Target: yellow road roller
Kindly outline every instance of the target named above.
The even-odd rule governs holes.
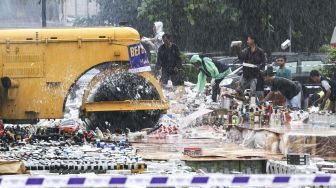
[[[146,53],[140,42],[140,35],[135,29],[128,27],[102,27],[98,28],[31,29],[6,29],[0,30],[1,69],[0,74],[1,79],[0,90],[0,117],[6,123],[34,123],[41,119],[59,119],[63,118],[66,102],[70,92],[80,77],[92,69],[99,69],[100,71],[90,82],[84,92],[80,109],[80,118],[87,120],[92,128],[97,127],[104,129],[123,129],[128,128],[132,130],[153,126],[158,122],[160,115],[166,111],[169,107],[164,98],[161,87],[155,78],[149,73],[148,62],[145,57]]]

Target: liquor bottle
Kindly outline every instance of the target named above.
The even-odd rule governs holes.
[[[283,114],[283,119],[282,126],[287,125],[287,109],[284,109],[283,112],[282,116]]]
[[[223,117],[223,123],[226,128],[228,125],[229,120],[228,119],[228,114],[224,114]]]
[[[289,113],[289,110],[286,110],[285,113],[285,125],[288,126],[289,126],[292,119]]]
[[[256,128],[260,128],[260,118],[261,120],[260,116],[260,112],[258,107],[257,107],[254,114],[254,127]]]
[[[273,109],[272,105],[269,105],[268,108],[268,112],[269,118],[271,115],[272,113],[273,115]]]
[[[231,105],[228,112],[228,124],[231,125],[232,125],[232,116],[233,110]]]
[[[260,112],[259,119],[260,117],[259,122],[259,127],[262,128],[264,127],[264,122],[265,114],[265,110],[260,110]]]
[[[250,108],[249,118],[250,122],[250,128],[253,129],[254,127],[255,121],[254,117],[255,113],[254,115],[254,109],[252,108]]]
[[[237,111],[234,111],[232,117],[232,124],[234,125],[238,125],[239,122],[238,113]]]
[[[244,116],[244,126],[245,128],[249,128],[250,126],[250,122],[249,113],[248,106],[245,107],[245,112],[243,116]]]
[[[244,120],[244,116],[243,118],[244,114],[244,110],[243,107],[241,107],[238,112],[239,123],[238,121],[239,126],[243,126]]]
[[[265,109],[265,111],[263,119],[263,126],[265,127],[269,127],[270,125],[270,118],[268,109]]]
[[[276,110],[275,119],[275,126],[279,128],[281,127],[281,124],[282,114],[280,109],[278,109]]]
[[[275,111],[271,114],[270,119],[270,126],[271,128],[275,127],[275,123],[277,110],[276,108]]]
[[[280,118],[281,124],[281,126],[285,124],[285,113],[284,109],[282,109],[280,110],[280,114],[281,120]]]
[[[256,99],[255,95],[252,95],[250,99],[250,107],[252,108],[256,106]]]

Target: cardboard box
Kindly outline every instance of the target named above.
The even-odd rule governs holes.
[[[0,175],[9,175],[22,174],[26,174],[27,172],[24,163],[21,161],[0,161]]]

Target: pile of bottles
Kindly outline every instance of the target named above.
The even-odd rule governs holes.
[[[308,123],[321,128],[336,127],[336,116],[334,114],[326,112],[320,111],[321,112],[316,112],[310,113],[309,117],[309,121]]]
[[[108,160],[96,160],[78,160],[77,161],[71,160],[39,160],[25,161],[25,165],[29,171],[48,171],[49,173],[68,174],[78,174],[87,173],[104,174],[108,172],[106,171],[113,170],[130,170],[133,172],[139,172],[137,173],[143,172],[147,169],[147,165],[142,162],[126,163],[116,163],[112,161]]]
[[[228,111],[226,115],[224,115],[225,125],[233,125],[240,126],[246,128],[270,128],[281,127],[285,125],[290,126],[291,118],[289,109],[281,107],[275,107],[271,104],[252,105],[246,104],[241,104],[239,105],[232,105]]]

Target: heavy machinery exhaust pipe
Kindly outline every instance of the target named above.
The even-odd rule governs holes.
[[[8,100],[15,100],[17,96],[19,84],[19,82],[15,80],[11,79],[8,77],[2,77],[1,79],[1,83],[3,87],[4,89],[5,87],[5,95],[6,95]]]
[[[13,80],[8,77],[2,77],[1,80],[2,86],[6,89],[13,88],[17,88],[19,87],[19,83],[17,81]]]

